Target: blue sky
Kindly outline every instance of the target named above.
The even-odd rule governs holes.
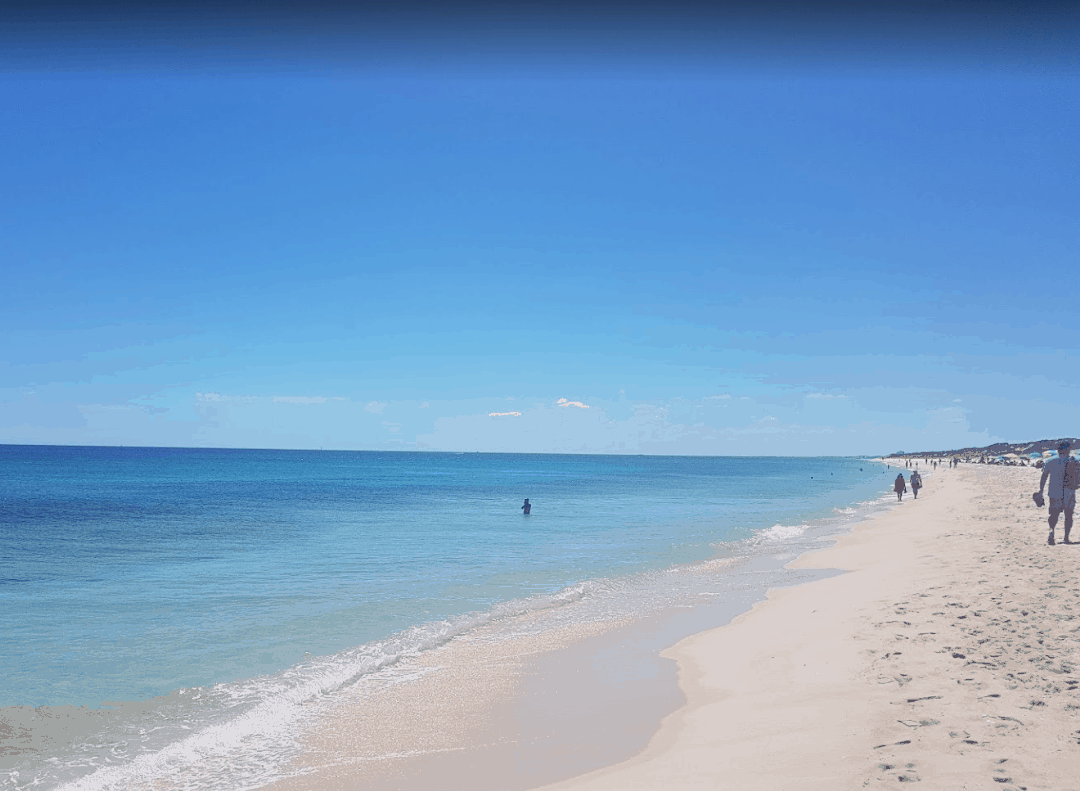
[[[461,48],[431,59],[427,44],[385,44],[379,56],[348,58],[349,32],[310,29],[301,43],[241,48],[232,28],[190,26],[188,40],[211,42],[180,55],[164,46],[169,25],[109,38],[106,22],[73,39],[7,29],[8,55],[0,61],[0,263],[4,272],[0,335],[0,443],[718,454],[865,454],[1077,434],[1080,72],[1075,61],[1036,37],[1002,57],[999,39],[972,43],[958,56],[955,38],[895,41],[887,58],[830,47],[837,57],[764,58],[717,40],[696,40],[685,57],[651,49],[643,26],[597,57],[586,57],[595,27],[580,28],[576,46],[490,47],[480,57]],[[317,45],[321,35],[338,47],[331,58]]]

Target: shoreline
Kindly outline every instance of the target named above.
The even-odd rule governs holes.
[[[101,788],[169,787],[199,789],[263,786],[294,776],[306,787],[310,769],[368,767],[389,756],[412,769],[436,756],[460,755],[474,747],[523,745],[538,771],[517,782],[520,787],[558,780],[632,757],[644,748],[663,716],[682,704],[673,665],[659,653],[683,637],[728,621],[733,613],[687,622],[686,611],[701,614],[737,600],[739,611],[794,574],[780,571],[787,560],[827,544],[866,514],[882,507],[881,472],[873,463],[864,475],[861,460],[822,460],[775,469],[767,463],[768,480],[756,486],[704,491],[703,507],[684,513],[670,506],[682,502],[684,486],[659,486],[658,506],[644,499],[627,529],[671,541],[649,555],[657,567],[585,578],[558,591],[509,600],[447,620],[432,619],[385,642],[362,643],[338,654],[313,656],[283,672],[204,688],[181,689],[165,697],[118,703],[90,711],[76,732],[67,711],[17,710],[0,725],[11,743],[23,733],[57,735],[50,743],[17,753],[12,769],[46,787]],[[322,736],[342,705],[366,705],[376,697],[382,716],[333,721],[346,748],[314,763],[304,762]],[[617,519],[587,557],[621,559],[628,544]],[[607,710],[624,703],[619,722],[623,735],[611,732]],[[547,760],[557,743],[577,752],[560,763]],[[684,536],[704,559],[681,563]],[[762,465],[749,462],[715,476],[733,478]],[[723,505],[729,501],[749,519],[735,519]],[[466,766],[463,784],[474,787],[474,768]],[[700,479],[680,464],[676,478]],[[667,516],[668,523],[652,526],[653,511]],[[487,767],[498,763],[489,752],[477,762]],[[692,543],[699,536],[714,537],[710,546]],[[564,717],[570,703],[584,716]],[[517,749],[510,771],[513,775],[522,756]],[[583,555],[574,535],[568,549]],[[675,620],[683,621],[677,630],[662,631]],[[715,526],[740,524],[727,534]],[[492,778],[491,788],[503,787],[502,778]],[[598,669],[596,655],[608,657]],[[564,694],[557,705],[552,691]]]
[[[374,691],[359,689],[343,694],[330,711],[319,714],[304,740],[305,749],[286,776],[260,787],[277,791],[362,787],[371,791],[431,788],[531,790],[625,762],[646,749],[665,719],[686,704],[669,648],[689,636],[706,633],[749,611],[771,588],[790,589],[843,572],[832,569],[795,568],[791,561],[849,534],[859,522],[857,516],[822,522],[808,531],[801,546],[767,540],[754,556],[711,561],[735,566],[717,577],[709,563],[695,571],[712,579],[708,604],[673,605],[652,614],[529,634],[529,619],[545,617],[540,612],[527,616],[512,641],[488,642],[485,628],[458,638],[410,664],[415,680]],[[896,507],[885,499],[864,502],[867,515]]]
[[[666,718],[646,749],[629,761],[545,787],[546,791],[664,788],[857,789],[919,781],[935,788],[1073,789],[1080,758],[1080,545],[1045,546],[1045,509],[1034,509],[1028,496],[1037,485],[1037,469],[968,466],[927,476],[924,496],[859,525],[830,548],[799,557],[792,566],[843,568],[849,572],[792,589],[777,590],[729,625],[687,638],[663,654],[676,661],[687,704]]]
[[[631,644],[642,635],[641,624],[559,636],[562,644],[524,638],[517,656],[493,655],[482,641],[459,641],[458,658],[435,670],[457,676],[402,686],[384,700],[383,715],[398,715],[397,734],[421,748],[372,773],[360,749],[373,730],[347,710],[326,730],[322,765],[265,787],[276,789],[507,789],[557,791],[675,788],[853,789],[922,781],[932,788],[1073,789],[1080,748],[1080,544],[1046,546],[1044,509],[1035,509],[1028,498],[1039,477],[1033,468],[969,466],[928,475],[921,496],[856,524],[829,547],[799,555],[786,566],[816,577],[791,587],[776,588],[725,625],[696,632],[654,655],[655,677],[634,677]],[[608,735],[608,750],[591,734],[584,763],[574,733],[599,728]],[[613,682],[598,698],[577,697],[599,676]],[[551,765],[572,769],[576,759],[579,773],[551,782]],[[643,716],[662,720],[628,738]],[[665,697],[665,684],[675,680],[680,698]]]
[[[710,604],[671,608],[640,618],[586,624],[489,643],[485,629],[460,637],[415,661],[416,678],[376,691],[357,689],[317,719],[291,775],[261,787],[278,791],[363,787],[367,791],[402,791],[406,789],[532,789],[628,760],[645,749],[663,719],[687,702],[679,687],[675,663],[664,652],[684,638],[726,624],[765,597],[769,581],[778,581],[786,590],[838,572],[788,568],[768,555],[741,559],[727,580],[730,588]]]

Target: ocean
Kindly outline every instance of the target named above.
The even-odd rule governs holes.
[[[526,616],[532,630],[638,617],[729,595],[750,561],[763,584],[778,584],[784,562],[823,543],[890,502],[891,476],[869,459],[304,451],[30,446],[0,447],[0,788],[134,788],[167,782],[178,788],[251,788],[288,774],[305,728],[341,695],[391,680],[403,661],[483,629],[486,636],[518,633]],[[527,496],[533,507],[527,516],[520,507]]]

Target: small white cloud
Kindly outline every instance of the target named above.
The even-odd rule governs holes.
[[[388,404],[384,402],[373,401],[368,403],[364,406],[365,411],[376,414],[381,414],[387,405]]]
[[[507,416],[520,417],[523,413],[516,411],[509,412],[494,412],[488,413],[488,416],[493,417],[503,417]]]
[[[425,401],[420,404],[419,408],[424,409],[426,409],[430,407],[429,401]]]
[[[961,399],[958,398],[953,400],[952,403],[961,403]]]
[[[709,396],[704,400],[731,400],[732,396],[729,394],[719,394],[717,395]]]
[[[257,396],[245,395],[231,395],[214,392],[209,393],[195,392],[195,400],[201,402],[225,402],[243,404],[252,404],[257,400]]]
[[[385,421],[381,421],[381,425],[391,433],[397,433],[400,431],[402,424],[398,423],[393,423]]]
[[[579,408],[586,409],[590,408],[589,406],[579,401],[569,401],[565,398],[561,398],[556,402],[558,406],[567,407],[571,406]]]
[[[308,405],[325,403],[328,399],[324,397],[283,396],[276,396],[272,399],[274,403],[281,403],[297,405]]]
[[[805,396],[809,399],[832,400],[839,400],[846,399],[847,395],[838,395],[822,393],[818,393],[810,393]]]

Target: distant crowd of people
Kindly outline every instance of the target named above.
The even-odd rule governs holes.
[[[926,458],[922,461],[932,468],[936,470],[942,460]],[[917,460],[913,462],[911,459],[905,459],[905,467],[909,469],[917,468],[919,463]],[[960,461],[956,458],[949,458],[948,461],[950,467],[956,466]]]
[[[905,469],[913,469],[909,480],[905,480],[903,473],[898,473],[893,485],[893,489],[897,496],[898,502],[902,501],[903,495],[907,493],[909,484],[914,498],[917,499],[919,489],[923,488],[923,483],[918,470],[919,460],[904,459]],[[921,460],[935,471],[944,460],[933,458],[925,458]],[[959,463],[959,458],[951,457],[947,459],[949,468],[956,467]]]

